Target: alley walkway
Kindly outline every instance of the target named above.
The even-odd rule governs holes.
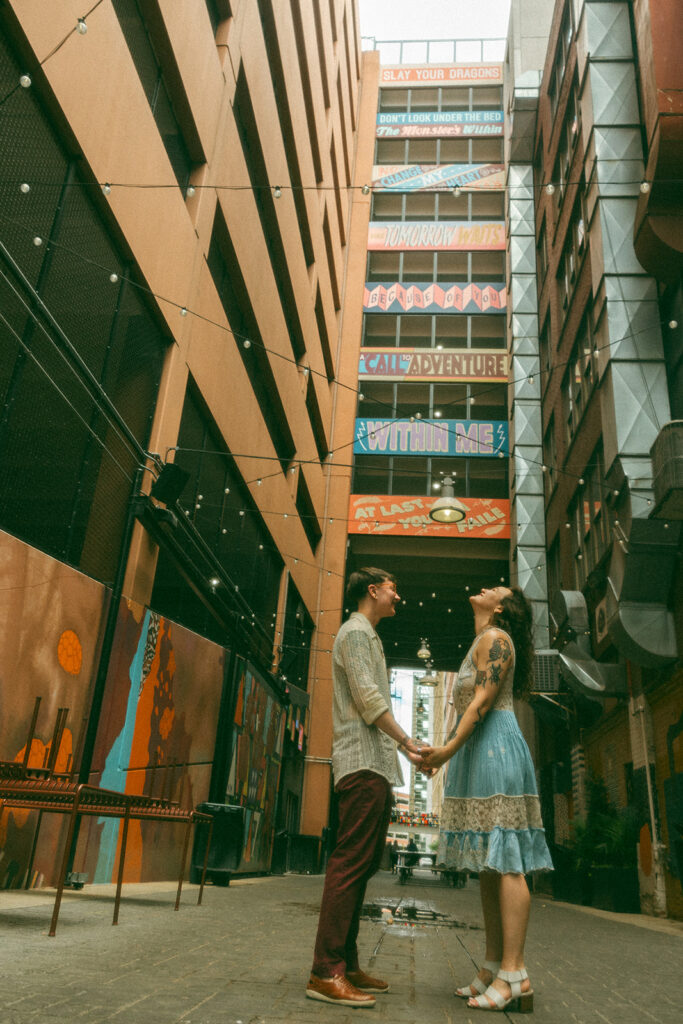
[[[46,937],[52,902],[43,892],[0,893],[0,1024],[51,1024],[57,1022],[144,1024],[339,1024],[368,1019],[403,1024],[482,1024],[482,1015],[451,995],[455,984],[469,982],[482,951],[477,884],[471,880],[465,890],[452,889],[424,877],[402,888],[391,874],[382,873],[373,880],[367,898],[381,906],[403,901],[426,915],[415,922],[387,925],[380,920],[362,922],[362,965],[391,982],[391,993],[378,997],[375,1009],[353,1011],[304,998],[323,878],[294,875],[233,881],[229,888],[207,887],[204,906],[197,908],[195,887],[186,887],[180,913],[173,913],[174,886],[165,884],[126,886],[119,927],[111,927],[111,887],[93,886],[65,896],[56,939]],[[675,1008],[683,949],[683,924],[627,917],[580,909],[534,896],[527,963],[537,997],[532,1018],[513,1018],[545,1024],[672,1024],[682,1016]]]

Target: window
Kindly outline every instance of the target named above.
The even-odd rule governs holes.
[[[297,303],[289,269],[286,249],[275,207],[275,201],[271,189],[262,187],[263,182],[268,182],[267,169],[255,116],[243,66],[238,75],[234,99],[234,113],[244,157],[252,187],[252,193],[258,212],[275,282],[279,295],[294,357],[297,361],[305,354],[305,342]]]
[[[114,9],[130,52],[179,185],[182,189],[188,184],[191,168],[191,160],[171,97],[167,80],[142,16],[137,0],[112,0]]]
[[[540,229],[536,250],[537,256],[537,271],[540,289],[542,289],[548,267],[547,234],[545,217]]]
[[[300,467],[298,476],[296,498],[296,510],[313,555],[316,550],[322,534],[318,518],[305,479],[303,472]]]
[[[546,476],[548,483],[548,496],[552,492],[557,482],[557,454],[555,428],[554,415],[550,420],[543,442],[543,457],[546,468]]]
[[[215,36],[219,25],[224,21],[232,17],[232,12],[230,0],[205,0],[207,10],[211,24],[214,36]]]
[[[570,5],[567,1],[564,9],[548,90],[553,116],[556,110],[565,70],[573,33]]]
[[[239,352],[283,471],[295,454],[295,446],[283,405],[258,326],[257,320],[227,227],[220,208],[217,206],[207,263],[233,335],[233,340]],[[253,343],[246,349],[242,343],[245,337]]]
[[[291,577],[288,574],[284,621],[282,632],[281,653],[278,670],[285,675],[287,680],[304,689],[307,688],[308,671],[311,640],[314,628],[314,624]],[[298,818],[293,827],[296,832],[298,824]]]
[[[568,442],[571,442],[587,405],[597,379],[596,352],[595,344],[589,325],[590,313],[586,312],[582,321],[566,372],[563,387]]]
[[[276,610],[283,562],[236,463],[191,380],[183,406],[175,462],[191,475],[179,502],[190,511],[188,518],[214,554],[226,574],[256,616],[260,627],[253,632],[255,646],[265,661],[270,661],[272,653],[273,614]],[[216,621],[181,575],[163,546],[159,552],[151,605],[156,610],[221,644],[225,644],[225,628]]]
[[[594,452],[579,481],[574,498],[570,506],[570,523],[572,535],[576,585],[580,589],[585,583],[588,576],[602,558],[610,544],[610,525],[608,512],[604,502],[604,462],[602,449],[600,445]]]
[[[5,97],[2,114],[4,122],[22,126],[22,131],[8,131],[0,148],[0,182],[22,181],[25,166],[40,168],[42,177],[56,186],[37,193],[32,206],[15,186],[3,186],[3,240],[91,373],[141,446],[147,447],[167,340],[147,305],[133,269],[108,228],[109,216],[100,216],[101,194],[79,176],[79,166],[55,132],[55,121],[43,112],[38,82],[29,91],[15,88],[25,64],[15,59],[6,37],[0,33],[0,94]],[[40,331],[27,311],[35,307],[31,292],[15,277],[11,286],[4,280],[0,288],[0,401],[3,411],[0,421],[0,527],[109,586],[114,577],[139,452],[112,427],[104,407],[59,354],[62,343]],[[37,233],[55,244],[34,246],[30,239]],[[109,272],[116,272],[119,280],[109,281]],[[13,273],[3,259],[3,273]]]

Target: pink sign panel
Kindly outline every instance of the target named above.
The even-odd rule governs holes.
[[[437,523],[429,518],[429,511],[439,496],[350,495],[348,533],[359,534],[506,539],[510,538],[510,504],[508,499],[490,499],[474,498],[458,499],[468,508],[468,514],[460,523],[450,524]]]

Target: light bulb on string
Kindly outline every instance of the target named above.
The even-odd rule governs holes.
[[[32,80],[29,74],[22,74],[19,79],[19,83],[22,88],[26,89],[30,88],[32,84]]]
[[[282,194],[282,190],[281,186],[277,185],[275,185],[273,190],[273,194],[275,199],[279,199],[280,198]]]
[[[195,187],[191,185],[188,185],[186,189],[186,196],[187,198],[191,198],[195,193]]]
[[[678,322],[674,319],[670,320],[668,325],[671,330],[675,330],[678,326]]]
[[[116,272],[112,272],[109,276],[109,281],[114,284],[118,282],[119,278],[118,274]]]
[[[30,193],[30,186],[28,183],[24,182],[20,184],[19,188],[21,193],[26,194]]]
[[[181,317],[185,317],[188,315],[188,311],[186,307],[181,307],[180,312]]]
[[[649,193],[651,187],[649,182],[645,180],[641,182],[639,187],[642,194],[646,194]]]
[[[85,35],[88,31],[88,27],[85,19],[81,17],[82,18],[78,18],[77,25],[77,32],[81,35]]]
[[[251,347],[251,342],[248,338],[243,341],[243,348],[248,349]]]
[[[371,189],[369,185],[368,184],[364,184],[361,189],[362,195],[366,195],[370,194]]]
[[[548,195],[553,195],[555,191],[555,187],[553,183],[549,183],[545,185],[545,190]]]
[[[33,241],[34,246],[39,247],[43,244],[43,239],[39,236],[34,236]]]
[[[105,182],[101,187],[103,194],[108,195],[111,193],[111,185],[107,182]]]
[[[457,186],[452,189],[452,194],[455,198],[459,198],[461,196],[462,192],[461,187]]]

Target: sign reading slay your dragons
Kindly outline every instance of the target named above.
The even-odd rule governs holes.
[[[399,420],[380,420],[357,418],[353,454],[371,454],[440,456],[490,456],[507,455],[508,428],[506,421],[445,420],[441,419]]]

